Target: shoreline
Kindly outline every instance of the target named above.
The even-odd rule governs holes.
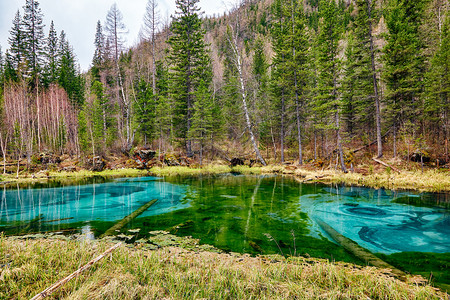
[[[98,176],[106,178],[134,177],[147,176],[187,176],[210,175],[233,173],[248,175],[272,174],[293,176],[300,183],[309,183],[340,184],[365,187],[377,189],[402,190],[410,190],[420,192],[431,192],[435,193],[444,192],[450,192],[450,171],[446,170],[438,170],[414,171],[402,170],[401,173],[393,173],[389,171],[379,172],[373,172],[370,174],[365,174],[353,172],[345,173],[333,170],[320,170],[308,168],[301,168],[294,166],[270,165],[266,167],[254,167],[242,166],[230,167],[226,165],[218,165],[212,164],[199,168],[194,168],[178,166],[174,167],[154,167],[147,170],[130,168],[118,169],[113,170],[109,169],[100,172],[96,172],[84,170],[70,172],[64,171],[59,172],[55,171],[40,172],[33,174],[20,175],[18,179],[13,175],[2,175],[0,184],[7,187],[12,187],[15,185],[24,185],[38,183],[44,184],[53,181],[66,181],[81,180]]]
[[[340,262],[331,262],[326,259],[298,257],[285,257],[278,255],[262,255],[254,257],[247,254],[225,253],[213,247],[200,244],[198,240],[187,237],[179,237],[159,231],[147,240],[140,240],[132,244],[122,245],[110,255],[74,280],[61,287],[53,296],[62,298],[66,297],[85,298],[99,293],[108,298],[138,298],[144,296],[178,298],[250,298],[299,298],[306,299],[331,298],[390,298],[395,294],[395,298],[444,299],[448,297],[447,293],[430,285],[420,276],[408,275],[406,282],[393,278],[383,269]],[[44,235],[36,238],[6,237],[0,235],[0,246],[4,255],[0,259],[1,283],[0,298],[13,296],[17,298],[33,296],[77,269],[82,265],[118,241],[113,237],[96,240],[84,239],[80,236],[72,237]],[[40,276],[35,272],[39,269],[46,269],[46,276]]]

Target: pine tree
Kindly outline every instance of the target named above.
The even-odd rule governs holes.
[[[10,36],[8,40],[10,46],[7,58],[11,68],[9,72],[13,70],[18,73],[16,75],[10,74],[9,78],[14,79],[18,74],[20,65],[23,64],[25,59],[24,48],[25,48],[24,41],[24,36],[22,21],[21,16],[19,10],[18,10],[13,21],[13,25],[10,31]]]
[[[194,103],[193,108],[192,125],[189,132],[188,131],[188,136],[190,139],[194,139],[198,141],[200,145],[200,154],[199,159],[200,165],[202,165],[204,148],[207,141],[210,140],[214,129],[214,105],[213,96],[209,89],[209,85],[202,80],[201,80],[195,94],[196,101]]]
[[[383,76],[387,89],[386,93],[387,111],[387,115],[394,129],[394,158],[397,154],[397,132],[402,123],[408,121],[412,123],[416,122],[415,114],[418,114],[419,97],[423,85],[424,67],[423,58],[420,54],[423,46],[419,38],[419,28],[425,0],[416,1],[400,0],[389,0],[387,9],[385,11],[385,18],[388,31],[386,38],[386,44],[383,50],[384,54],[384,72]]]
[[[143,135],[144,139],[144,144],[147,145],[149,140],[154,136],[155,130],[154,126],[156,117],[155,115],[157,103],[155,103],[156,97],[152,92],[151,87],[142,77],[136,85],[136,90],[135,115],[139,130],[139,132]]]
[[[450,135],[450,12],[447,11],[439,25],[438,32],[438,42],[436,51],[432,55],[430,65],[426,75],[425,106],[424,112],[431,126],[436,126],[434,132],[437,133],[442,129],[444,143],[445,155],[447,156],[449,152],[449,144],[448,140]]]
[[[46,53],[45,70],[44,72],[46,84],[47,85],[51,83],[56,83],[58,75],[57,72],[59,60],[58,51],[58,40],[57,33],[55,30],[53,20],[50,25],[49,34],[47,40]]]
[[[95,50],[92,62],[92,65],[91,72],[95,80],[100,80],[100,71],[102,67],[105,57],[105,43],[102,26],[100,21],[98,21],[97,24],[94,44],[95,46]]]
[[[76,62],[76,58],[73,52],[73,50],[66,38],[65,32],[61,31],[59,39],[58,54],[59,58],[60,58],[57,72],[58,76],[58,84],[65,89],[72,103],[77,106],[81,106],[84,100],[84,82],[82,77],[77,69]]]
[[[204,36],[205,32],[202,28],[202,21],[199,14],[199,9],[197,6],[198,0],[176,0],[177,10],[170,28],[172,33],[168,42],[171,47],[170,58],[172,68],[171,87],[171,97],[173,97],[176,106],[175,123],[177,131],[177,136],[185,140],[186,152],[189,157],[193,155],[191,139],[187,137],[192,125],[192,119],[194,111],[194,104],[196,100],[196,93],[200,84],[200,80],[203,80],[205,84],[211,84],[211,73],[209,59],[204,40]]]
[[[289,34],[289,27],[285,24],[287,23],[285,9],[281,0],[277,0],[272,7],[274,18],[271,31],[273,48],[275,53],[272,64],[271,89],[272,95],[273,111],[275,111],[274,116],[278,121],[280,128],[281,163],[285,161],[284,154],[286,132],[286,111],[290,103],[287,98],[286,95],[290,88],[287,83],[285,75],[287,74],[287,62],[290,56],[289,46],[286,43],[285,37]],[[280,111],[278,117],[276,111]]]
[[[380,97],[376,65],[376,50],[374,44],[373,29],[373,25],[376,21],[375,1],[369,0],[358,0],[356,3],[357,12],[352,26],[353,30],[350,34],[346,57],[346,70],[344,96],[343,98],[347,112],[347,119],[347,124],[352,131],[356,130],[360,136],[372,128],[376,128],[376,136],[378,147],[378,157],[382,157],[381,126]],[[348,119],[351,116],[353,120]]]
[[[38,1],[34,0],[26,0],[26,3],[24,7],[23,26],[23,37],[25,53],[25,58],[28,62],[29,70],[32,81],[32,85],[36,86],[38,83],[39,77],[44,61],[45,47],[44,43],[45,41],[43,17]]]
[[[342,144],[340,118],[340,111],[339,79],[341,68],[341,62],[338,55],[339,51],[339,42],[342,32],[342,23],[339,19],[338,8],[334,0],[320,0],[320,10],[321,20],[319,25],[318,46],[318,51],[319,55],[318,60],[319,71],[318,82],[318,90],[317,103],[321,110],[327,113],[333,119],[333,123],[324,128],[334,129],[336,133],[336,145],[342,171],[347,172],[345,165]]]

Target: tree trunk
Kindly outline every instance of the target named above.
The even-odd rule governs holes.
[[[284,144],[285,130],[284,126],[285,108],[285,100],[284,89],[283,87],[282,96],[282,101],[281,114],[280,135],[281,159],[281,163],[284,163],[285,159],[284,154]]]
[[[374,92],[376,111],[376,117],[377,151],[377,158],[381,158],[383,155],[382,147],[381,124],[381,117],[380,102],[378,89],[378,85],[376,73],[375,55],[373,38],[372,31],[371,6],[373,0],[366,0],[367,6],[368,6],[369,28],[370,50],[371,59],[372,75],[373,80]]]
[[[241,95],[243,104],[243,108],[248,132],[249,130],[250,137],[254,150],[259,161],[265,166],[267,165],[258,148],[255,137],[253,132],[249,113],[246,98],[246,92],[243,74],[242,65],[241,55],[239,51],[235,35],[234,37],[229,38],[230,46],[232,47],[235,57],[235,62],[238,73],[239,74],[240,90]]]
[[[300,99],[298,89],[297,70],[294,70],[294,85],[296,101],[296,109],[297,133],[298,144],[299,165],[303,164],[302,144],[301,135],[301,130],[300,109]],[[292,31],[292,35],[294,39],[295,34],[295,30],[294,5],[294,1],[291,1],[291,13]],[[296,52],[296,48],[293,42],[292,49],[293,58],[295,61]]]

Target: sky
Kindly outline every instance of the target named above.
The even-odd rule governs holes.
[[[123,16],[123,21],[129,31],[126,37],[128,47],[134,45],[138,42],[138,37],[146,7],[147,0],[38,0],[44,17],[45,31],[47,37],[50,23],[53,19],[58,35],[61,30],[64,30],[69,41],[72,46],[80,64],[82,71],[86,71],[89,67],[94,53],[94,40],[97,20],[100,20],[103,24],[107,14],[112,5],[116,3]],[[19,8],[22,16],[25,0],[0,0],[0,44],[3,55],[9,47],[8,40],[10,30],[12,26],[12,21]],[[199,6],[206,15],[221,14],[231,7],[238,0],[200,0]],[[175,12],[175,0],[157,0],[161,17],[166,20]]]

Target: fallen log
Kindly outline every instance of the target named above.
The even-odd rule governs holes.
[[[63,279],[57,282],[48,288],[38,294],[31,299],[32,300],[42,299],[50,295],[60,287],[72,279],[76,277],[84,271],[103,258],[119,247],[119,246],[123,243],[119,242],[99,256],[95,258],[79,269]]]
[[[384,261],[377,257],[368,250],[362,247],[352,240],[342,235],[329,225],[320,219],[316,219],[316,221],[323,230],[341,246],[346,250],[367,263],[378,268],[386,269],[390,270],[391,275],[403,281],[406,281],[406,273],[396,268]]]
[[[110,228],[103,233],[100,237],[101,238],[105,237],[106,236],[112,235],[117,231],[115,230],[119,230],[127,224],[145,211],[149,208],[156,202],[157,202],[157,199],[153,199],[145,204],[135,211],[118,222]]]
[[[380,160],[376,158],[372,158],[374,161],[386,167],[388,167],[397,172],[400,174],[401,172],[400,170]]]

